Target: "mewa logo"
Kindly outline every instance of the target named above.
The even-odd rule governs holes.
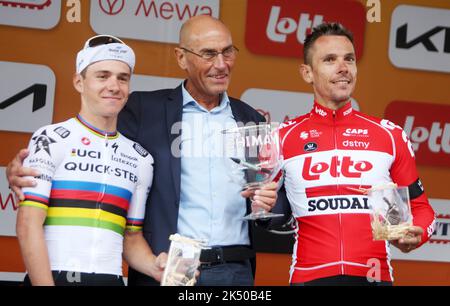
[[[357,57],[361,57],[363,50],[365,22],[365,9],[363,5],[357,1],[345,0],[338,1],[332,0],[323,0],[319,1],[313,0],[294,1],[276,0],[268,0],[264,1],[256,0],[248,0],[246,32],[246,44],[250,51],[259,54],[289,57],[301,57],[304,39],[311,32],[312,28],[326,21],[335,21],[341,23],[353,32],[354,36],[356,53]]]
[[[132,1],[118,0],[113,1],[109,0],[97,0],[91,2],[90,20],[93,30],[98,33],[108,33],[122,37],[142,40],[155,41],[167,43],[178,43],[179,38],[178,34],[183,22],[194,16],[201,15],[209,15],[219,18],[220,0],[174,0],[170,1],[160,0],[136,0]]]
[[[8,205],[9,203],[9,207],[13,209],[15,212],[18,208],[18,203],[16,203],[13,193],[6,194],[2,194],[0,191],[0,209],[3,211],[8,209]]]

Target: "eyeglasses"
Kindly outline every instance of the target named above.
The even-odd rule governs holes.
[[[125,44],[123,41],[116,37],[109,35],[98,35],[89,39],[85,44],[85,48],[90,47],[95,47],[101,45],[114,43]]]
[[[239,50],[236,46],[231,46],[226,48],[220,52],[215,50],[205,50],[198,53],[183,47],[180,47],[180,49],[184,50],[184,51],[195,55],[205,60],[205,61],[212,62],[217,58],[219,54],[222,54],[225,60],[234,60]]]

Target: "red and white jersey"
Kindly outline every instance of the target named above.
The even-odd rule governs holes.
[[[378,274],[382,281],[392,281],[392,268],[390,264],[389,243],[373,240],[370,222],[370,213],[367,196],[353,190],[392,182],[409,187],[414,225],[421,226],[424,230],[422,244],[430,237],[434,229],[434,212],[429,204],[417,174],[413,151],[406,135],[400,127],[388,121],[368,116],[352,109],[350,101],[341,109],[334,111],[315,103],[312,112],[282,124],[280,134],[285,162],[284,167],[284,183],[293,214],[297,222],[297,230],[291,269],[291,283],[306,282],[314,279],[338,275],[370,276],[376,278]]]

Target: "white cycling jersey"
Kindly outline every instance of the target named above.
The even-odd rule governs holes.
[[[153,157],[137,143],[133,142],[117,132],[109,133],[94,128],[79,115],[64,122],[43,127],[34,133],[29,144],[30,154],[24,162],[24,166],[34,168],[40,171],[41,175],[36,178],[37,186],[32,188],[24,188],[25,200],[19,205],[36,207],[48,211],[44,227],[51,269],[56,270],[122,275],[123,234],[125,230],[134,231],[142,230],[146,200],[153,176]]]

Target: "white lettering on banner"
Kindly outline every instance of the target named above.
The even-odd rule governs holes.
[[[404,130],[409,137],[414,151],[418,151],[421,143],[427,142],[429,150],[435,153],[439,153],[441,150],[446,153],[450,153],[450,123],[445,123],[443,127],[442,127],[440,122],[434,122],[431,124],[431,128],[418,126],[419,127],[414,127],[415,116],[407,116],[405,122],[404,126]]]
[[[0,236],[16,236],[15,229],[17,209],[18,209],[18,203],[16,200],[14,195],[11,190],[9,190],[7,181],[5,175],[6,167],[0,167]]]
[[[417,69],[444,72],[450,72],[450,9],[444,9],[425,7],[406,5],[398,5],[392,14],[390,34],[389,53],[390,60],[394,66],[402,68]]]
[[[286,42],[287,35],[294,33],[297,29],[297,39],[300,44],[304,44],[303,43],[309,30],[315,27],[323,22],[323,15],[315,15],[311,21],[309,14],[305,13],[300,14],[298,22],[291,18],[286,17],[280,18],[280,14],[281,8],[278,6],[273,6],[271,10],[269,20],[266,31],[267,37],[271,40],[275,42]]]
[[[0,130],[33,133],[40,127],[52,123],[55,88],[56,79],[52,70],[46,66],[30,64],[7,62],[0,61],[0,71],[8,71],[8,77],[3,80],[0,84]]]
[[[0,0],[0,24],[5,25],[30,28],[44,29],[49,30],[56,26],[59,22],[61,14],[61,1],[39,0],[28,1],[18,0],[12,0],[4,1]]]
[[[220,0],[176,0],[172,1],[158,0],[141,0],[131,1],[119,0],[115,1],[103,0],[91,0],[90,20],[93,30],[97,33],[109,33],[121,37],[144,40],[171,43],[178,43],[179,37],[179,31],[184,21],[194,16],[201,15],[210,15],[218,18],[219,14]]]

